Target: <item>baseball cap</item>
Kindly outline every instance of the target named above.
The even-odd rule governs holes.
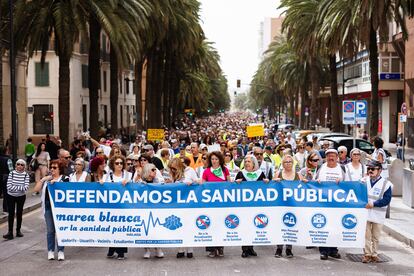
[[[180,150],[185,150],[186,149],[186,145],[184,144],[180,144],[179,147]]]
[[[335,149],[329,148],[331,149],[328,149],[325,153],[326,155],[330,153],[336,153],[334,154],[338,155],[338,151]]]
[[[201,143],[199,147],[201,151],[203,149],[208,147],[207,146],[207,145],[203,143],[202,144]]]
[[[378,161],[376,160],[372,160],[367,163],[367,167],[374,168],[382,168],[382,164]]]

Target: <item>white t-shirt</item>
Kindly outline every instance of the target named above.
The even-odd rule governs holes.
[[[346,180],[346,173],[344,173],[340,165],[338,163],[335,168],[333,168],[327,167],[326,163],[321,166],[321,167],[317,173],[317,180],[324,181],[333,181],[335,182],[339,180],[340,181]]]
[[[358,167],[358,168],[355,169],[352,165],[352,163],[348,163],[345,167],[346,167],[347,175],[348,179],[346,180],[355,181],[359,181],[363,178],[367,171],[366,166],[360,163]]]
[[[127,181],[131,181],[132,174],[129,172],[125,170],[124,170],[121,175],[122,176],[117,176],[112,173],[114,172],[110,172],[104,176],[106,177],[104,182],[122,182],[125,178]],[[112,174],[112,179],[111,177]]]
[[[184,182],[189,182],[194,183],[199,179],[196,172],[193,168],[189,167],[186,167],[184,171]]]

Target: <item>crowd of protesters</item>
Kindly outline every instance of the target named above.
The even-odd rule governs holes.
[[[247,113],[233,113],[193,120],[187,117],[176,123],[173,129],[165,129],[163,141],[152,141],[147,139],[145,132],[137,133],[134,142],[127,144],[114,137],[92,137],[87,133],[80,134],[73,142],[70,149],[63,149],[60,142],[54,143],[49,136],[35,147],[30,138],[26,147],[26,160],[19,159],[14,166],[4,152],[4,148],[0,148],[0,169],[2,174],[4,202],[3,211],[9,212],[9,231],[3,237],[7,239],[14,239],[13,226],[15,210],[17,219],[16,237],[23,237],[21,230],[23,205],[29,185],[29,175],[26,170],[34,171],[35,178],[34,196],[41,191],[42,206],[47,228],[48,260],[54,260],[55,245],[58,251],[58,260],[64,260],[64,247],[55,244],[55,232],[52,211],[48,194],[48,186],[60,181],[112,183],[119,185],[127,185],[131,182],[151,183],[160,184],[177,182],[185,185],[200,184],[207,182],[235,182],[241,185],[247,181],[285,181],[300,180],[305,182],[312,181],[364,181],[368,187],[369,202],[366,207],[369,212],[363,262],[377,262],[380,230],[385,218],[384,210],[391,200],[392,185],[384,174],[386,167],[386,155],[382,148],[382,139],[376,138],[374,142],[376,149],[373,155],[362,161],[360,150],[355,148],[348,153],[345,147],[333,148],[326,140],[320,145],[317,140],[307,141],[306,137],[298,141],[292,133],[276,129],[265,123],[265,136],[249,138],[246,132],[246,125],[256,122],[255,118]],[[327,247],[319,247],[321,260],[341,257],[337,248]],[[108,258],[125,259],[128,248],[110,247],[107,254]],[[282,258],[284,246],[287,259],[293,257],[292,245],[277,245],[275,257]],[[224,257],[224,247],[207,247],[208,257]],[[176,258],[193,257],[193,248],[178,248]],[[242,257],[258,256],[252,246],[242,246]],[[165,257],[161,248],[156,248],[154,253],[157,258]],[[147,247],[142,258],[149,259],[153,252]]]

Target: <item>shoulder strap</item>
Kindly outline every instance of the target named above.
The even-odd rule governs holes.
[[[134,170],[131,176],[131,181],[133,181],[135,172],[135,170]]]
[[[351,166],[352,168],[352,164],[350,163],[349,163],[345,165],[348,170],[347,171],[348,176],[350,181],[352,180],[351,174],[350,170],[351,172],[349,164],[351,164]],[[362,167],[362,164],[361,165]]]
[[[361,163],[362,177],[364,177],[365,172],[365,168],[363,164]]]
[[[113,175],[112,171],[111,173],[110,171],[110,176],[111,182],[114,182]]]
[[[342,172],[342,180],[344,181],[345,180],[345,176],[346,170],[345,165],[340,164]]]
[[[383,199],[382,198],[385,192],[385,189],[388,183],[388,180],[384,180],[383,183],[383,185],[381,191],[379,195],[379,199]]]

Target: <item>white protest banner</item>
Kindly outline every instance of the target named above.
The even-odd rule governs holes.
[[[314,182],[304,183],[296,181],[271,182],[267,184],[261,181],[237,184],[226,182],[187,186],[183,184],[149,185],[130,183],[125,186],[115,183],[56,183],[48,186],[59,245],[68,246],[170,247],[225,246],[289,244],[307,246],[331,246],[363,248],[367,213],[365,207],[367,200],[367,192],[366,185],[360,182],[320,183]]]

